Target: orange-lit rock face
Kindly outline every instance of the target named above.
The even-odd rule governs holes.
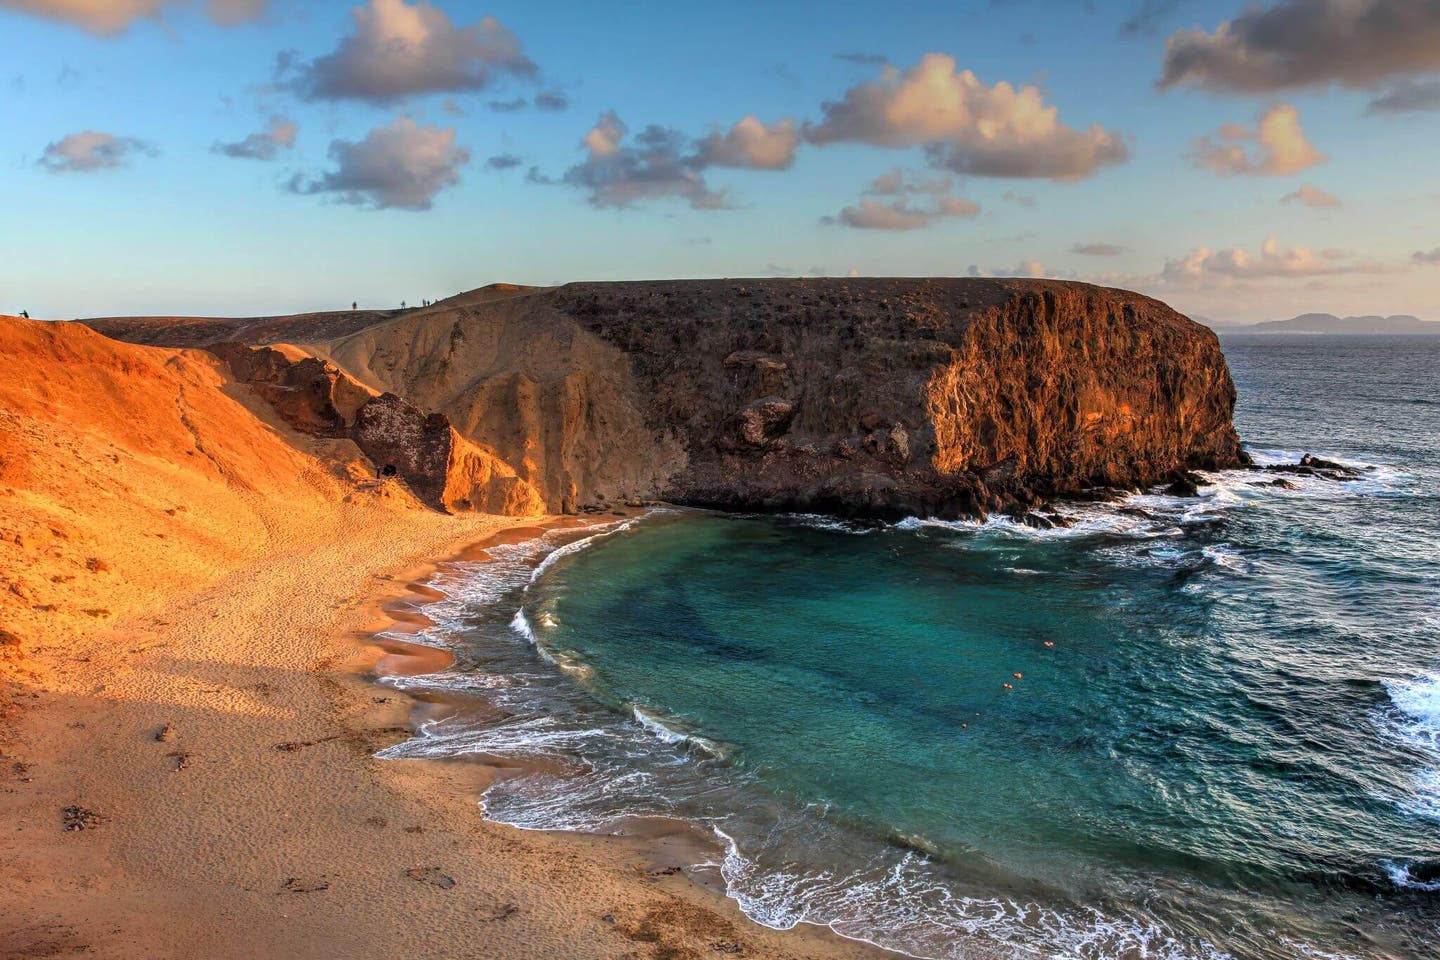
[[[1235,393],[1215,336],[1152,300],[1077,285],[1020,297],[975,315],[952,363],[941,364],[925,387],[925,407],[934,432],[933,466],[942,475],[984,472],[1011,461],[1013,480],[1050,491],[1094,483],[1121,486],[1150,482],[1166,472],[1185,467],[1231,465],[1239,460],[1238,443],[1231,424]]]
[[[508,516],[532,516],[546,513],[544,502],[538,491],[492,451],[461,438],[443,413],[426,414],[396,393],[376,394],[329,363],[310,356],[291,361],[276,350],[265,347],[253,349],[237,342],[221,342],[206,348],[227,363],[234,377],[252,386],[290,425],[304,433],[353,439],[381,476],[393,474],[406,481],[421,501],[449,510],[470,510]]]
[[[551,512],[639,497],[750,509],[802,509],[878,515],[977,513],[1095,485],[1135,486],[1156,482],[1181,469],[1236,465],[1244,459],[1230,421],[1235,392],[1214,334],[1151,298],[1084,284],[1037,280],[925,279],[792,279],[586,283],[536,290],[478,290],[423,310],[381,316],[313,315],[257,321],[111,320],[101,326],[113,335],[144,338],[225,336],[302,345],[374,392],[392,392],[423,411],[444,414],[460,436],[498,459],[491,472],[507,490],[478,497],[511,511],[531,501],[504,471],[526,484]]]

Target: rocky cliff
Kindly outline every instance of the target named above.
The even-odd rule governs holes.
[[[328,362],[309,355],[292,360],[279,350],[224,340],[204,348],[225,362],[236,380],[253,388],[289,425],[307,435],[351,439],[374,466],[379,480],[391,475],[401,477],[421,501],[448,511],[460,509],[512,516],[542,515],[547,511],[540,494],[492,451],[460,437],[443,413],[425,413],[395,393],[376,394]]]
[[[284,339],[333,364],[371,390],[401,396],[421,410],[443,413],[461,437],[495,454],[554,511],[638,497],[734,507],[803,509],[887,516],[917,513],[949,516],[1023,507],[1046,497],[1097,487],[1144,487],[1187,469],[1237,466],[1244,458],[1231,423],[1234,389],[1215,335],[1155,300],[1124,291],[1058,281],[954,279],[831,279],[596,283],[537,290],[489,288],[336,335],[310,324],[266,322],[267,339]],[[108,321],[105,332],[125,337],[124,321]]]

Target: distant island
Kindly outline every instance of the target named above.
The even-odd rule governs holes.
[[[1307,313],[1289,319],[1270,321],[1247,325],[1211,324],[1220,333],[1270,334],[1372,335],[1440,335],[1440,322],[1422,320],[1410,315],[1379,316],[1375,315],[1340,317],[1326,313]]]

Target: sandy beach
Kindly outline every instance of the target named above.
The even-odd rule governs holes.
[[[665,837],[611,839],[523,832],[485,821],[477,801],[490,770],[478,764],[377,760],[374,752],[408,736],[416,720],[437,709],[374,683],[377,672],[438,668],[446,658],[404,644],[372,642],[376,630],[410,622],[438,560],[473,555],[490,536],[533,537],[538,520],[444,512],[420,504],[398,480],[380,481],[351,441],[300,434],[206,353],[120,345],[79,326],[7,319],[0,326],[0,359],[27,375],[0,382],[0,898],[0,957],[197,958],[409,957],[700,957],[739,951],[751,956],[856,956],[861,948],[811,931],[779,934],[751,924],[725,899],[670,869],[684,860]]]
[[[459,764],[375,760],[374,751],[407,735],[414,702],[371,682],[372,670],[435,669],[445,659],[410,661],[418,647],[369,645],[366,638],[417,599],[408,587],[421,584],[434,563],[503,529],[534,528],[534,522],[419,514],[352,532],[343,542],[315,541],[241,567],[204,590],[91,635],[75,647],[43,649],[36,661],[49,680],[28,690],[8,747],[3,808],[6,916],[0,924],[0,953],[7,957],[354,957],[439,956],[551,957],[860,956],[863,948],[816,932],[775,933],[745,921],[727,900],[688,881],[664,859],[665,842],[529,833],[485,822],[475,800],[487,769]]]

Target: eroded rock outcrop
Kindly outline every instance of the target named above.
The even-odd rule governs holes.
[[[279,350],[223,341],[206,348],[227,363],[236,379],[253,387],[293,428],[318,436],[350,438],[375,466],[378,475],[402,477],[421,501],[449,510],[470,510],[512,516],[543,515],[546,511],[542,497],[498,457],[457,434],[444,413],[425,413],[393,392],[377,395],[328,362],[308,356],[292,360]]]
[[[1235,391],[1214,333],[1149,297],[1085,284],[1036,280],[922,279],[831,279],[588,283],[531,291],[478,291],[328,339],[306,339],[310,321],[297,322],[288,337],[377,393],[394,393],[422,410],[443,413],[461,436],[498,457],[554,511],[639,497],[743,508],[785,508],[893,516],[912,513],[948,516],[1025,507],[1047,497],[1097,487],[1133,487],[1174,480],[1190,469],[1234,466],[1245,460],[1231,423]],[[287,328],[272,320],[265,336],[282,338]]]
[[[454,510],[463,509],[512,516],[541,515],[547,511],[539,493],[496,456],[457,435],[445,414],[425,413],[395,394],[388,393],[372,398],[358,408],[348,434],[383,474],[389,470],[405,478],[420,499]]]

